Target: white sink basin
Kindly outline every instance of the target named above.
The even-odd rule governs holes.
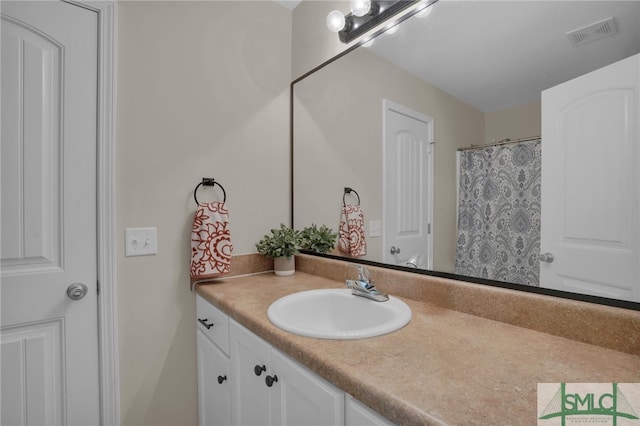
[[[400,300],[393,297],[384,302],[379,302],[353,295],[349,289],[320,289],[295,293],[276,300],[269,308],[267,314],[271,322],[276,326],[286,331],[303,336],[328,339],[356,339],[377,336],[395,331],[403,327],[411,320],[412,314],[409,306]]]

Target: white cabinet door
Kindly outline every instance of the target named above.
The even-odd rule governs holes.
[[[197,295],[197,315],[196,319],[198,383],[199,422],[200,426],[209,425],[222,425],[226,426],[232,424],[232,395],[230,383],[232,379],[229,355],[229,317],[201,297]]]
[[[230,330],[234,423],[240,425],[323,425],[344,425],[344,392],[304,367],[280,353],[260,338],[232,320],[230,326]]]
[[[542,95],[542,200],[541,251],[553,254],[553,262],[542,262],[540,271],[541,287],[634,301],[640,301],[640,163],[640,115],[638,99],[640,95],[640,55],[636,55],[544,91]]]
[[[201,330],[197,330],[197,354],[198,376],[199,420],[200,426],[226,426],[231,424],[231,408],[230,365],[230,361],[212,341]]]
[[[271,389],[265,384],[265,378],[272,373],[269,369],[270,357],[270,345],[259,338],[242,326],[231,319],[230,324],[230,349],[233,399],[232,397],[233,413],[233,419],[235,424],[246,426],[250,425],[265,426],[270,425],[271,411]]]
[[[272,413],[273,417],[271,424],[296,426],[301,425],[315,425],[319,426],[344,424],[344,392],[306,368],[272,348],[271,367],[272,375],[277,377],[278,381],[273,384],[272,402],[273,406]]]

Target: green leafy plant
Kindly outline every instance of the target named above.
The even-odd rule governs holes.
[[[310,226],[308,226],[303,229],[300,234],[300,249],[307,250],[319,253],[326,253],[334,247],[338,234],[323,224],[319,229],[314,223]]]
[[[256,245],[258,253],[274,258],[279,257],[290,257],[298,253],[298,246],[300,242],[300,231],[295,230],[281,223],[280,228],[271,229],[270,234],[265,235]]]

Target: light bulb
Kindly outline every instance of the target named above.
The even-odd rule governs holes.
[[[338,10],[332,10],[328,15],[326,20],[326,24],[329,30],[333,32],[338,32],[345,27],[345,17],[343,13]]]
[[[359,17],[366,15],[369,11],[371,7],[371,0],[350,0],[350,7],[353,15]]]

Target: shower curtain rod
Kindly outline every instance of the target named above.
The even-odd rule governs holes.
[[[469,150],[482,149],[487,147],[507,145],[508,144],[513,144],[523,142],[533,141],[537,140],[541,140],[541,136],[537,136],[533,137],[530,137],[515,139],[512,140],[508,138],[493,143],[477,145],[472,145],[468,147],[458,148],[457,151],[465,151]]]

